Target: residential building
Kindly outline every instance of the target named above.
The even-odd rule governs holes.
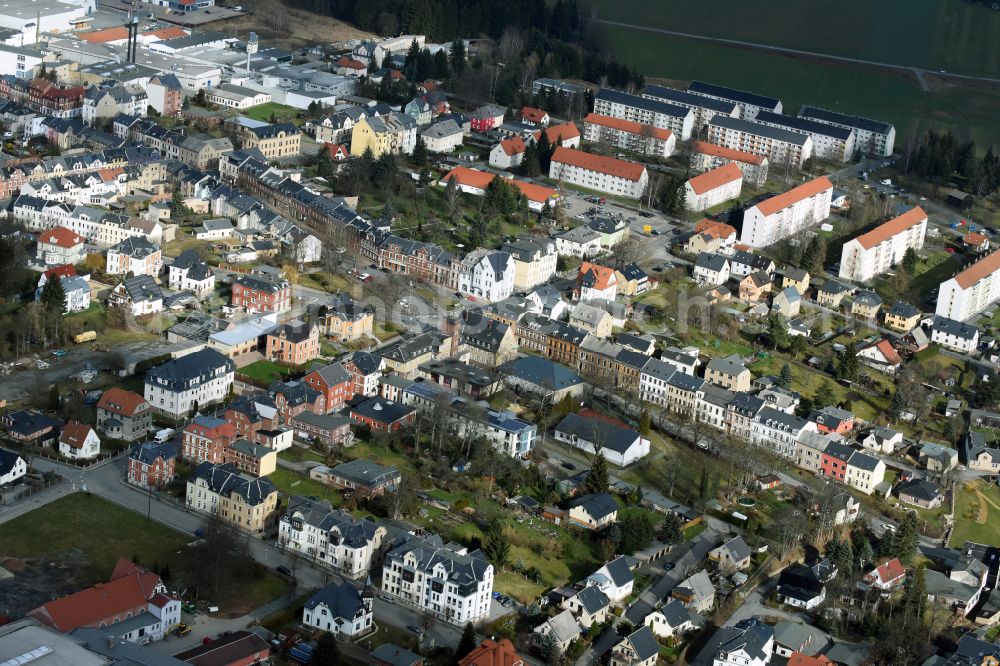
[[[361,592],[348,582],[330,584],[314,593],[304,604],[302,622],[305,626],[349,639],[363,635],[373,630],[373,615],[374,591],[367,589]]]
[[[322,394],[325,400],[325,412],[330,413],[338,410],[357,393],[363,395],[369,395],[373,389],[367,384],[371,383],[364,377],[359,378],[362,391],[358,391],[357,379],[348,367],[340,363],[333,363],[317,368],[301,379],[305,384]],[[363,363],[365,359],[358,359],[357,363]],[[385,362],[378,359],[380,367]],[[376,371],[379,375],[381,371]],[[368,392],[364,392],[367,387]]]
[[[424,661],[421,656],[392,643],[384,643],[370,652],[371,662],[374,666],[424,666]]]
[[[161,489],[165,487],[176,477],[175,466],[178,455],[178,447],[172,442],[159,443],[148,441],[131,448],[127,463],[126,480],[131,484],[150,489]]]
[[[296,126],[290,123],[277,123],[245,128],[243,135],[243,149],[258,149],[268,161],[300,155],[302,133]]]
[[[478,248],[467,255],[463,261],[459,278],[459,291],[472,297],[490,302],[502,301],[514,293],[515,267],[513,256],[506,252]]]
[[[478,108],[474,111],[470,121],[470,127],[472,132],[486,132],[496,128],[503,124],[507,109],[501,106],[493,104],[487,104]]]
[[[126,278],[112,290],[108,297],[108,305],[121,307],[129,311],[135,317],[158,313],[164,309],[164,298],[163,293],[153,277],[149,275],[134,275]]]
[[[166,362],[150,370],[145,377],[145,400],[158,412],[176,418],[184,416],[198,408],[224,400],[233,383],[235,366],[231,360],[213,349],[204,349]]]
[[[612,316],[606,311],[597,307],[581,302],[574,307],[568,323],[585,331],[598,338],[608,338],[612,331]]]
[[[887,427],[881,426],[876,426],[869,431],[860,442],[863,447],[878,453],[890,454],[903,445],[903,434]]]
[[[281,548],[294,550],[314,561],[329,567],[352,579],[362,579],[369,575],[387,535],[386,528],[369,519],[357,518],[343,511],[333,509],[328,500],[319,500],[295,495],[289,500],[288,508],[279,520],[278,544]]]
[[[0,449],[0,488],[7,488],[22,479],[27,473],[27,465],[25,460],[21,455],[5,449]]]
[[[695,113],[691,108],[650,98],[637,96],[604,88],[595,95],[593,113],[634,122],[670,131],[682,141],[690,140],[694,127]]]
[[[891,124],[865,118],[853,116],[809,106],[802,106],[797,116],[804,118],[842,128],[855,130],[855,154],[879,158],[892,156],[896,131]]]
[[[703,252],[697,256],[693,269],[693,278],[702,286],[723,286],[729,281],[731,270],[730,261],[725,255],[710,252]]]
[[[418,133],[419,138],[423,140],[428,152],[437,154],[448,153],[463,144],[464,131],[454,119],[448,119],[439,121],[421,129]]]
[[[386,153],[393,154],[411,154],[416,143],[417,123],[412,117],[401,113],[389,113],[381,116],[363,117],[354,124],[351,130],[351,150],[354,155],[362,155],[369,147],[376,158]]]
[[[927,224],[927,214],[918,206],[845,243],[842,249],[839,278],[861,282],[866,282],[900,264],[907,250],[919,251],[923,247]]]
[[[1000,278],[996,275],[1000,267],[1000,249],[977,261],[956,275],[941,284],[937,300],[936,314],[960,321],[965,321],[986,309],[1000,297]]]
[[[108,582],[100,583],[76,593],[50,601],[28,612],[28,616],[63,633],[69,633],[84,627],[108,629],[114,636],[130,642],[142,644],[163,639],[181,621],[181,601],[169,593],[160,577],[121,557],[117,563]]]
[[[224,450],[236,439],[236,432],[234,424],[222,419],[209,416],[197,415],[184,428],[181,434],[181,454],[184,459],[199,464],[203,462],[224,463]]]
[[[660,647],[651,628],[643,625],[625,637],[611,649],[610,666],[655,666],[659,657]]]
[[[609,194],[635,199],[641,198],[648,184],[648,175],[644,165],[609,157],[604,157],[569,148],[557,147],[551,160],[549,174],[551,179]]]
[[[568,519],[572,524],[589,530],[600,531],[617,521],[618,505],[609,493],[598,493],[596,494],[589,494],[570,500],[568,504]]]
[[[591,454],[599,453],[610,462],[620,467],[629,465],[649,454],[650,442],[636,431],[595,418],[587,418],[571,413],[562,419],[553,432],[555,439]]]
[[[762,124],[795,133],[803,134],[811,139],[813,147],[813,156],[819,159],[835,162],[848,162],[853,158],[855,150],[856,134],[852,128],[845,128],[832,125],[806,118],[784,115],[767,111],[762,111],[757,114],[755,121]]]
[[[76,460],[92,459],[100,454],[100,439],[91,426],[77,421],[70,420],[65,424],[59,438],[59,454],[65,457]]]
[[[911,304],[901,301],[896,301],[889,309],[885,311],[884,319],[884,323],[886,327],[900,332],[907,333],[913,330],[917,325],[922,315],[921,311]]]
[[[748,303],[755,303],[765,299],[770,292],[773,284],[771,276],[762,271],[756,271],[747,275],[740,281],[738,295],[741,300]]]
[[[70,275],[62,275],[52,272],[59,268],[51,269],[42,274],[35,292],[35,301],[40,300],[43,288],[48,279],[59,279],[64,295],[63,313],[68,313],[84,311],[90,307],[91,299],[91,294],[89,280],[76,275],[72,266],[67,267],[74,273]]]
[[[710,561],[715,562],[718,567],[725,571],[729,571],[746,569],[750,564],[752,552],[741,536],[737,536],[730,539],[709,552],[707,556]]]
[[[493,588],[494,569],[479,550],[471,552],[453,543],[445,544],[439,535],[426,538],[410,538],[387,553],[383,563],[382,593],[398,598],[438,618],[458,626],[477,622],[488,616]]]
[[[514,264],[514,277],[513,286],[517,291],[528,290],[549,281],[556,271],[558,255],[555,242],[551,239],[526,235],[520,235],[515,239],[504,243],[501,249],[512,257]]]
[[[250,313],[265,312],[281,312],[290,309],[292,299],[290,283],[285,278],[263,273],[251,273],[239,277],[232,283],[231,305],[244,308]]]
[[[710,360],[706,367],[705,381],[736,392],[749,392],[752,376],[750,372],[743,363],[743,358],[736,354],[725,357],[717,357]]]
[[[734,626],[725,628],[720,631],[720,643],[713,659],[713,666],[768,666],[772,655],[774,643],[774,629],[755,617],[738,622]]]
[[[863,344],[857,348],[857,356],[860,362],[867,366],[893,376],[898,372],[902,364],[902,358],[889,341],[884,338],[880,338],[873,342]]]
[[[716,590],[707,571],[702,569],[681,582],[671,590],[671,597],[681,602],[690,610],[697,613],[709,613],[714,606]]]
[[[941,487],[934,483],[923,479],[914,478],[898,484],[894,491],[897,496],[902,502],[926,509],[935,509],[945,500]]]
[[[176,654],[173,658],[182,662],[192,664],[225,664],[229,665],[244,664],[266,663],[270,660],[272,645],[258,634],[248,630],[239,630],[224,634],[208,643],[204,643]]]
[[[740,167],[744,181],[757,187],[762,187],[766,181],[768,175],[769,161],[766,156],[701,141],[692,141],[690,145],[690,167],[697,172],[703,172],[730,163],[735,163]]]
[[[155,277],[159,272],[162,266],[161,249],[142,236],[133,236],[108,249],[106,257],[106,273],[112,275],[123,274],[127,276],[133,276],[146,275]]]
[[[518,135],[514,135],[501,140],[491,148],[489,156],[489,164],[500,169],[510,169],[519,166],[523,160],[527,145],[524,139]]]
[[[65,227],[58,226],[51,229],[43,231],[38,238],[36,250],[36,261],[43,266],[50,267],[68,264],[73,265],[80,263],[85,257],[84,237]]]
[[[560,146],[566,148],[579,148],[581,135],[579,130],[573,122],[567,122],[558,125],[554,125],[534,132],[532,136],[535,141],[540,141],[543,133],[548,140],[550,146]]]
[[[618,293],[624,296],[633,297],[646,293],[649,289],[655,287],[655,283],[651,283],[648,274],[634,262],[632,262],[615,271],[618,284]]]
[[[932,342],[936,343],[949,350],[965,354],[973,353],[978,347],[980,335],[979,329],[971,325],[945,317],[935,315],[932,320],[930,328]]]
[[[311,323],[296,320],[285,324],[276,330],[268,333],[265,338],[265,347],[264,354],[265,358],[284,364],[295,366],[301,366],[320,356],[319,327]]]
[[[262,533],[274,523],[278,500],[278,490],[268,477],[253,478],[239,474],[236,465],[232,463],[217,464],[204,462],[199,464],[192,478],[188,480],[185,496],[185,503],[189,508],[202,512],[216,515],[223,521],[241,530],[253,533]]]
[[[727,164],[702,173],[689,179],[685,184],[685,205],[688,210],[699,212],[739,197],[743,180],[741,171],[738,165],[732,161]]]
[[[168,286],[172,289],[180,291],[189,291],[198,296],[206,296],[211,294],[215,287],[215,275],[207,264],[194,249],[188,249],[177,256],[169,266],[168,271]]]
[[[758,271],[771,275],[776,269],[775,263],[770,259],[760,254],[756,254],[750,251],[742,249],[737,249],[732,254],[730,259],[731,263],[731,272],[734,277],[741,278]]]
[[[0,420],[10,439],[24,446],[44,447],[58,443],[59,428],[63,425],[61,421],[50,417],[38,411],[29,409],[24,409],[8,412],[0,416]]]
[[[645,156],[649,156],[665,159],[673,154],[676,144],[676,137],[672,131],[651,125],[594,113],[590,113],[583,120],[583,137],[587,142],[606,144],[619,150],[625,150]]]
[[[784,289],[790,287],[796,289],[800,296],[805,296],[810,286],[810,275],[808,271],[794,267],[789,267],[784,269],[782,277],[781,288]]]
[[[642,92],[643,97],[694,110],[694,129],[698,131],[711,121],[716,114],[733,117],[739,117],[740,109],[738,105],[731,101],[712,98],[690,92],[653,84],[647,84]]]
[[[583,584],[589,586],[595,586],[602,590],[612,604],[623,604],[634,591],[635,576],[629,566],[628,559],[624,556],[619,556],[605,564],[584,580]]]
[[[596,586],[588,586],[563,601],[562,607],[572,613],[580,627],[588,629],[595,623],[600,624],[608,619],[611,608],[610,602],[606,595]]]
[[[812,568],[796,562],[779,574],[777,589],[777,597],[780,602],[792,607],[804,610],[811,610],[822,604],[826,597],[826,592],[824,582],[817,578]]]
[[[457,662],[458,666],[525,666],[525,661],[516,651],[512,642],[505,638],[498,641],[491,639],[484,639],[479,645],[466,655],[460,658]]]
[[[738,117],[750,120],[754,119],[759,111],[768,111],[776,113],[782,113],[782,103],[778,99],[700,81],[692,81],[689,85],[687,91],[693,94],[734,103],[739,109]]]
[[[813,140],[807,135],[789,131],[750,120],[717,116],[707,126],[707,142],[728,148],[767,157],[771,165],[788,166],[798,169],[802,168],[805,162],[813,156]]]
[[[416,409],[379,397],[373,397],[350,406],[350,418],[354,421],[365,425],[374,431],[394,432],[413,423],[416,417]]]
[[[765,247],[784,239],[821,222],[829,217],[832,194],[832,184],[827,177],[822,176],[796,187],[784,193],[769,198],[751,207],[745,211],[740,241],[752,247]]]
[[[918,453],[918,463],[931,472],[943,474],[955,468],[958,464],[958,452],[954,449],[943,445],[930,442],[921,442],[921,446]]]
[[[651,629],[657,638],[670,638],[682,636],[695,628],[691,614],[681,601],[675,599],[671,599],[659,609],[651,612],[645,617],[643,624]]]
[[[862,290],[857,293],[852,300],[850,314],[862,319],[875,320],[882,305],[882,300],[874,291]]]
[[[374,322],[374,310],[355,301],[345,294],[334,295],[331,303],[323,304],[317,312],[317,318],[322,334],[335,341],[342,342],[353,342],[372,334]]]
[[[601,234],[586,225],[582,225],[556,235],[557,251],[559,255],[575,256],[584,259],[588,258],[600,253],[601,249]]]
[[[859,582],[859,587],[873,588],[884,592],[888,592],[902,585],[906,577],[906,572],[899,559],[895,558],[886,561],[862,577],[862,582]]]
[[[325,482],[336,487],[352,490],[363,497],[375,497],[395,490],[401,479],[401,474],[395,466],[384,466],[367,459],[356,459],[339,465],[333,468],[324,468],[319,478]],[[317,478],[312,472],[310,476]]]
[[[613,269],[590,262],[585,261],[580,265],[576,278],[576,288],[573,295],[580,301],[586,301],[602,299],[613,302],[617,295],[617,278]]]
[[[113,439],[131,441],[146,437],[152,425],[152,407],[143,397],[133,392],[116,387],[111,387],[104,391],[96,405],[96,427],[99,432]]]
[[[563,655],[570,646],[581,634],[580,626],[569,609],[565,609],[557,614],[547,619],[533,630],[531,637],[532,644],[538,649],[547,644],[552,649],[558,650]]]

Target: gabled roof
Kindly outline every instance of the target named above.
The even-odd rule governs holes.
[[[577,282],[582,286],[588,287],[599,290],[607,289],[610,285],[610,281],[614,276],[614,270],[610,268],[589,262],[584,261],[579,268],[577,276]]]
[[[605,593],[595,586],[588,586],[579,592],[576,596],[576,598],[582,607],[587,613],[592,615],[600,611],[608,606],[611,603]]]
[[[581,508],[592,517],[595,521],[599,521],[604,518],[618,511],[618,505],[610,494],[606,493],[587,494],[569,501],[568,506],[572,508]]]
[[[710,191],[737,181],[742,180],[742,172],[736,162],[729,162],[726,164],[698,175],[690,179],[688,184],[696,195],[700,195]]]
[[[93,432],[93,428],[89,425],[78,421],[70,420],[65,425],[59,439],[60,444],[65,444],[70,447],[76,449],[81,449],[86,442],[89,435]]]
[[[76,247],[84,243],[83,237],[75,233],[68,228],[59,226],[49,230],[39,233],[39,242],[45,243],[67,249]]]
[[[999,250],[988,255],[970,266],[958,274],[953,278],[962,289],[967,289],[981,280],[994,273],[1000,270],[1000,250]]]
[[[781,194],[769,198],[759,203],[755,206],[762,215],[768,216],[789,207],[798,202],[827,190],[832,190],[832,184],[826,176],[821,176]]]
[[[558,146],[553,154],[552,162],[564,164],[633,181],[640,180],[646,168],[641,164],[620,160],[615,158],[595,155],[574,149]]]
[[[524,660],[516,651],[512,642],[505,638],[498,641],[486,639],[469,653],[458,661],[458,666],[523,666]]]
[[[627,636],[624,641],[628,643],[632,650],[637,661],[641,663],[646,660],[651,659],[657,656],[659,652],[659,645],[651,628],[644,625]]]
[[[149,405],[142,396],[130,391],[117,387],[112,387],[103,392],[97,403],[97,408],[125,417],[134,416],[141,411],[149,410]]]
[[[588,441],[607,449],[623,454],[641,438],[636,431],[609,423],[603,420],[591,418],[586,418],[574,413],[570,413],[556,427],[556,431]]]
[[[927,214],[918,206],[880,225],[868,232],[855,238],[865,249],[870,249],[883,242],[927,220]]]

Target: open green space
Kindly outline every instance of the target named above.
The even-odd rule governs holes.
[[[803,104],[810,104],[846,113],[860,115],[893,123],[897,131],[896,146],[902,146],[908,137],[921,135],[930,126],[953,130],[959,137],[975,139],[981,150],[1000,141],[1000,129],[995,122],[995,111],[1000,105],[1000,91],[953,86],[924,92],[910,72],[889,70],[844,63],[814,61],[747,48],[704,42],[629,28],[607,26],[609,40],[617,59],[647,75],[682,81],[698,79],[780,98],[786,112],[795,115]],[[787,30],[787,22],[775,21],[782,30]],[[664,3],[653,3],[649,6],[659,9]],[[744,37],[753,32],[745,28]],[[619,16],[628,17],[627,11]]]
[[[270,122],[270,117],[273,114],[278,122],[291,122],[297,125],[303,122],[296,117],[300,111],[294,107],[288,106],[273,102],[268,102],[243,111],[241,115],[263,122]]]
[[[986,76],[1000,76],[1000,51],[981,47],[1000,42],[1000,14],[982,5],[956,0],[821,0],[773,0],[749,2],[742,0],[718,0],[712,3],[672,2],[649,3],[642,0],[589,0],[588,4],[597,9],[597,18],[710,37],[741,40],[773,46],[892,64]]]
[[[973,480],[956,484],[955,525],[951,540],[952,547],[961,546],[967,541],[990,545],[1000,545],[1000,489],[994,484],[990,484],[980,480]]]
[[[294,445],[289,448],[279,452],[279,458],[294,462],[312,461],[321,463],[325,461],[325,455],[320,452],[297,445]]]
[[[96,341],[111,348],[128,343],[156,339],[156,332],[148,331],[136,326],[136,330],[113,328],[108,327],[106,309],[94,299],[87,310],[65,316],[63,321],[69,332],[81,332],[91,330],[96,331],[98,335]]]
[[[266,385],[276,381],[284,379],[296,374],[297,371],[293,368],[280,365],[272,361],[266,360],[259,360],[245,366],[239,370],[239,374],[243,375]]]
[[[289,469],[279,467],[268,476],[278,489],[283,493],[289,495],[298,495],[317,498],[321,500],[325,499],[330,501],[333,507],[339,507],[343,502],[343,498],[339,490],[307,476]]]
[[[413,460],[402,453],[395,452],[368,442],[356,440],[353,445],[342,450],[343,457],[353,460],[363,458],[373,460],[383,465],[394,465],[402,470],[413,470],[414,466]]]
[[[80,550],[88,561],[78,571],[77,582],[83,587],[107,581],[120,557],[137,558],[140,563],[148,565],[172,563],[178,551],[193,538],[157,523],[149,521],[143,516],[89,494],[75,493],[0,525],[0,557],[27,558],[52,558],[71,550]]]

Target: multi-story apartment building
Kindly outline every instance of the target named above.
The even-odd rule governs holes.
[[[722,166],[729,163],[736,163],[741,169],[744,181],[759,187],[763,186],[767,179],[769,163],[767,156],[760,155],[700,141],[693,141],[690,145],[690,167],[697,172],[702,172]]]
[[[507,252],[478,248],[468,254],[462,262],[462,267],[459,276],[459,291],[472,297],[490,302],[496,302],[506,299],[513,293],[516,269],[513,257]]]
[[[143,237],[133,236],[108,249],[106,257],[106,272],[112,275],[123,274],[127,276],[149,275],[155,277],[162,266],[161,252],[160,248]]]
[[[236,439],[236,432],[233,424],[224,420],[215,417],[198,415],[183,430],[181,436],[182,446],[181,451],[182,457],[186,460],[198,463],[205,462],[220,463],[224,462],[224,449]]]
[[[192,478],[187,481],[185,502],[188,507],[197,511],[217,515],[225,522],[241,530],[253,533],[262,533],[274,522],[278,499],[278,490],[268,477],[252,478],[239,474],[235,463],[219,464],[203,462],[197,468]]]
[[[164,488],[174,479],[177,454],[177,447],[171,442],[161,443],[147,441],[132,448],[129,454],[127,465],[126,480],[131,484],[146,488],[157,489]]]
[[[352,579],[361,579],[370,574],[386,535],[386,528],[369,519],[357,518],[343,511],[333,509],[329,501],[297,496],[293,496],[289,501],[286,512],[279,520],[278,544],[281,548],[295,551]]]
[[[594,113],[590,113],[583,121],[584,132],[583,136],[585,140],[594,143],[605,143],[617,149],[665,159],[673,154],[676,144],[676,137],[670,129],[658,128],[652,125]]]
[[[111,387],[102,394],[96,406],[96,427],[99,432],[114,439],[132,441],[146,437],[152,425],[152,407],[141,395],[116,387]]]
[[[351,154],[360,155],[370,148],[374,157],[378,157],[385,153],[396,154],[411,154],[416,143],[417,123],[412,117],[401,113],[390,113],[385,115],[363,118],[353,125],[351,132]]]
[[[839,278],[861,282],[866,282],[885,272],[902,261],[907,250],[912,249],[917,251],[923,248],[928,218],[927,214],[918,206],[845,243],[842,250]]]
[[[278,123],[249,128],[243,133],[244,139],[243,149],[258,149],[269,160],[295,156],[300,154],[302,132],[294,125],[290,123]]]
[[[716,116],[707,126],[708,130],[707,140],[711,143],[754,154],[766,156],[771,164],[781,167],[786,166],[801,168],[812,155],[813,148],[812,140],[808,135],[793,132],[753,121],[727,117]]]
[[[382,587],[383,592],[438,618],[458,626],[481,621],[488,615],[493,587],[494,569],[479,550],[470,552],[454,543],[445,544],[438,534],[424,539],[414,538],[406,541],[387,553],[383,564]]]
[[[690,140],[694,127],[695,112],[691,108],[644,97],[629,94],[605,88],[600,91],[595,98],[593,113],[631,121],[661,129],[671,130],[682,141]]]
[[[226,397],[234,379],[235,366],[231,360],[214,349],[204,349],[169,361],[148,371],[144,384],[144,395],[147,402],[158,412],[175,418],[185,416],[194,408],[222,401]]]
[[[520,235],[516,239],[505,242],[501,250],[511,255],[514,263],[514,289],[519,291],[531,289],[536,286],[547,282],[555,274],[557,265],[558,255],[555,241],[548,238],[525,235]]]
[[[808,118],[804,118],[765,111],[761,111],[756,115],[755,121],[762,124],[796,133],[807,135],[812,139],[812,155],[817,158],[837,162],[846,162],[852,159],[855,151],[856,135],[853,129],[823,123]]]
[[[877,157],[887,157],[892,155],[894,147],[895,133],[895,127],[888,123],[856,116],[852,116],[811,106],[802,106],[797,116],[819,122],[855,131],[855,154]]]
[[[965,321],[986,309],[1000,297],[1000,249],[981,259],[953,277],[943,282],[940,286],[935,314],[959,321]]]
[[[793,414],[789,414],[772,407],[763,407],[754,419],[747,441],[752,444],[766,448],[778,455],[790,460],[795,459],[797,442],[804,431],[816,431],[816,424]]]
[[[231,304],[235,307],[242,307],[253,313],[260,312],[282,312],[291,308],[291,284],[282,277],[261,273],[251,273],[237,278],[232,285]]]
[[[37,241],[36,258],[39,263],[48,267],[68,264],[75,265],[84,259],[84,238],[65,227],[57,227],[40,234]]]
[[[649,84],[643,90],[642,97],[691,109],[695,112],[694,123],[694,130],[698,131],[710,122],[715,115],[722,115],[736,118],[740,117],[740,108],[735,102],[699,95],[692,92],[679,90],[659,85]]]
[[[735,103],[739,108],[739,117],[748,120],[753,120],[759,111],[770,111],[776,113],[782,113],[782,103],[778,99],[700,81],[692,81],[689,85],[687,91],[694,94],[714,99]]]
[[[827,177],[822,176],[796,187],[786,192],[767,199],[751,207],[745,212],[740,241],[753,247],[766,247],[821,222],[829,217],[833,191],[832,184]]]
[[[573,149],[557,147],[551,160],[549,174],[551,179],[607,193],[634,199],[640,198],[646,190],[648,183],[648,174],[644,165],[609,157],[600,156]]]
[[[699,212],[740,196],[743,179],[742,173],[738,165],[732,161],[727,164],[695,176],[684,183],[685,203],[688,210]]]

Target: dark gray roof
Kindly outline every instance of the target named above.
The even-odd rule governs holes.
[[[854,298],[854,302],[860,304],[870,307],[878,306],[882,304],[882,300],[875,292],[867,290],[862,290],[857,293]]]
[[[760,111],[756,117],[756,121],[763,123],[770,123],[789,128],[792,132],[801,132],[821,135],[844,141],[848,140],[853,130],[851,129],[829,124],[806,118],[785,115],[767,111]]]
[[[809,139],[808,135],[790,131],[756,122],[727,116],[715,115],[709,125],[731,130],[742,132],[757,136],[761,136],[791,144],[801,146]]]
[[[688,92],[716,97],[740,103],[772,109],[776,108],[781,103],[778,99],[740,90],[700,81],[692,81],[688,87]]]
[[[579,592],[576,597],[583,608],[588,614],[594,614],[607,607],[610,603],[608,598],[605,593],[595,586],[588,586]]]
[[[195,471],[194,478],[199,478],[204,480],[211,491],[223,496],[229,496],[234,492],[240,495],[247,504],[256,505],[265,501],[277,489],[267,476],[252,478],[240,475],[234,463],[216,464],[207,461],[200,464]]]
[[[733,102],[711,98],[689,92],[652,84],[647,84],[643,91],[643,96],[676,104],[696,106],[729,115],[733,113],[736,107]]]
[[[861,452],[855,451],[851,456],[848,462],[850,466],[859,468],[868,471],[874,471],[881,461],[877,458]]]
[[[659,652],[659,645],[651,628],[647,626],[642,626],[629,635],[626,639],[635,653],[636,658],[640,663],[648,659],[654,658]]]
[[[676,599],[672,599],[658,610],[664,617],[669,625],[673,628],[677,627],[691,621],[691,615],[683,603]]]
[[[573,507],[582,507],[595,521],[599,521],[618,510],[618,505],[609,493],[598,493],[594,494],[587,494],[569,501],[568,506]]]
[[[900,497],[906,495],[929,502],[934,500],[942,495],[941,488],[935,483],[922,479],[913,479],[900,483],[896,489],[896,494]]]
[[[628,564],[627,559],[622,555],[606,564],[604,568],[607,569],[612,581],[617,587],[621,587],[634,580],[634,576]]]
[[[501,366],[500,370],[503,376],[510,376],[536,385],[548,390],[557,391],[582,384],[583,379],[565,366],[539,356],[527,355],[513,360]]]
[[[901,301],[897,301],[888,309],[888,314],[904,318],[910,318],[919,315],[920,311],[914,306],[908,303]]]
[[[725,357],[718,357],[711,359],[707,365],[707,369],[723,373],[727,375],[734,376],[738,375],[746,371],[746,367],[741,356],[735,354]]]
[[[716,654],[743,651],[753,660],[767,661],[771,653],[765,648],[774,635],[773,629],[756,618],[751,618],[739,622],[735,626],[722,629],[720,633],[720,645]]]
[[[214,349],[207,348],[166,362],[161,365],[151,369],[146,376],[146,383],[166,387],[172,390],[184,390],[192,388],[223,373],[233,372],[235,368],[232,360]]]
[[[613,103],[636,108],[655,113],[682,118],[692,112],[688,108],[652,99],[645,98],[605,88],[596,95],[596,101],[604,100]]]
[[[362,416],[371,419],[384,423],[392,424],[405,418],[412,413],[416,411],[415,408],[398,403],[379,397],[374,397],[353,406],[350,411]]]
[[[362,607],[362,595],[354,586],[347,582],[333,583],[315,592],[304,604],[305,609],[312,610],[321,605],[326,606],[330,617],[352,621]]]
[[[359,485],[370,486],[384,485],[400,478],[400,471],[394,466],[384,466],[370,460],[361,458],[335,466],[331,471],[333,475],[353,482]]]
[[[170,442],[161,443],[157,443],[153,441],[147,441],[132,448],[129,455],[129,458],[140,462],[146,465],[151,465],[158,459],[168,460],[177,457],[178,453],[176,445]]]
[[[557,425],[556,430],[579,438],[620,453],[625,453],[640,437],[636,431],[596,419],[582,417],[577,414],[570,413]]]
[[[701,268],[715,272],[720,272],[725,268],[729,260],[726,256],[715,253],[702,252],[696,259],[695,266]]]
[[[487,570],[492,567],[479,550],[463,554],[454,544],[445,544],[439,534],[424,538],[410,538],[386,554],[386,561],[397,563],[405,569],[411,569],[402,563],[405,555],[412,553],[416,561],[415,569],[425,572],[432,572],[439,564],[445,568],[445,578],[451,583],[457,585],[462,596],[472,592],[480,582],[484,580]]]
[[[799,112],[799,117],[809,118],[830,123],[864,130],[880,134],[886,134],[893,128],[891,124],[858,116],[852,116],[811,106],[802,106]]]
[[[4,449],[0,449],[0,477],[8,474],[13,470],[14,466],[22,457],[18,454]]]
[[[164,295],[152,276],[145,274],[127,277],[123,282],[123,287],[130,300],[134,303],[162,300]]]
[[[371,657],[381,663],[391,666],[413,666],[423,663],[423,657],[392,643],[385,643],[375,648],[371,653]]]
[[[667,379],[667,383],[674,387],[685,391],[692,392],[702,390],[705,384],[704,380],[698,377],[687,374],[679,370],[674,370]]]
[[[941,316],[936,315],[932,321],[932,330],[940,331],[945,334],[957,337],[964,340],[972,340],[978,335],[979,330],[975,327],[956,320]]]

